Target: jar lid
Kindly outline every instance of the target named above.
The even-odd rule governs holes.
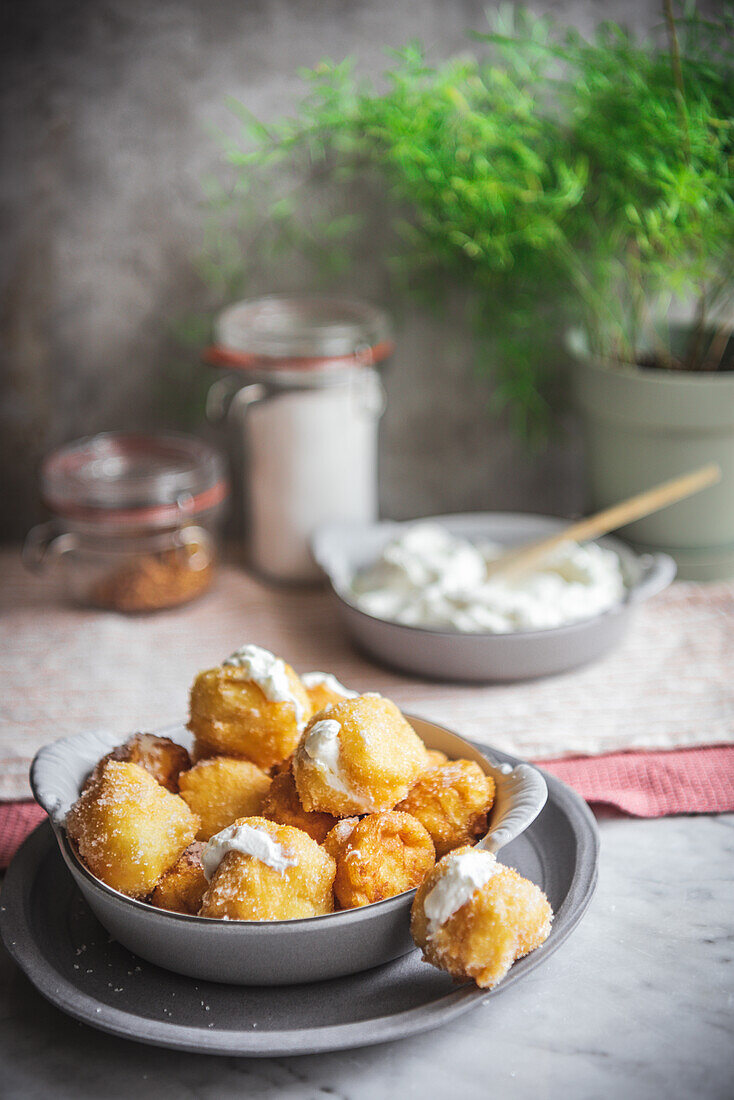
[[[174,525],[220,504],[227,497],[228,487],[223,460],[217,452],[195,437],[174,433],[144,435],[110,432],[80,439],[64,446],[49,455],[43,463],[41,474],[42,495],[47,506],[57,514],[74,519],[107,524],[146,524],[158,527]]]
[[[215,328],[216,346],[208,351],[207,359],[218,365],[246,369],[323,371],[373,365],[391,354],[393,347],[387,315],[381,310],[366,303],[342,298],[313,295],[271,295],[234,303],[219,315]]]

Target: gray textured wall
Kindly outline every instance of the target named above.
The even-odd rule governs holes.
[[[482,26],[487,0],[41,0],[8,0],[3,13],[1,217],[3,224],[2,288],[3,362],[0,464],[3,486],[0,536],[20,536],[39,513],[34,479],[41,454],[60,442],[101,429],[177,425],[182,417],[181,387],[171,383],[172,320],[202,307],[206,297],[190,263],[200,243],[202,179],[218,165],[221,154],[210,127],[231,125],[223,97],[232,93],[265,119],[286,110],[300,91],[296,68],[353,53],[364,68],[381,66],[381,49],[419,35],[440,56],[461,49],[466,28]],[[383,438],[383,502],[387,513],[401,517],[445,509],[512,507],[567,512],[581,506],[579,453],[573,438],[531,460],[486,413],[487,385],[474,377],[460,316],[440,324],[408,315],[389,382],[390,402]],[[658,22],[659,4],[653,0],[576,0],[542,5],[585,29],[601,18],[619,18],[642,28]],[[374,256],[369,273],[355,272],[355,282],[380,291],[380,256]]]

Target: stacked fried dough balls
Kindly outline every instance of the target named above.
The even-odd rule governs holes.
[[[434,846],[428,833],[418,820],[405,813],[388,811],[368,815],[362,819],[352,818],[342,819],[326,837],[324,848],[335,859],[336,867],[334,894],[341,908],[353,908],[377,902],[418,886],[435,863]]]
[[[430,834],[438,859],[456,847],[473,844],[488,831],[487,814],[493,802],[495,783],[474,761],[456,760],[432,766],[421,774],[405,798],[396,807],[418,819]]]
[[[326,672],[298,674],[284,660],[257,645],[245,645],[216,667],[198,674],[191,690],[189,728],[194,736],[193,761],[179,744],[152,734],[138,734],[99,761],[67,817],[67,832],[90,871],[109,886],[164,910],[214,919],[264,921],[301,919],[376,903],[418,886],[412,917],[413,935],[429,960],[458,977],[473,976],[480,984],[493,985],[516,958],[537,946],[548,933],[551,912],[540,890],[472,845],[486,832],[495,784],[474,761],[449,759],[427,748],[393,702],[376,693],[357,694]]]
[[[491,852],[464,846],[445,855],[428,874],[416,893],[411,912],[411,931],[414,941],[423,951],[424,959],[458,979],[472,978],[481,988],[492,988],[505,976],[513,962],[539,947],[549,936],[553,915],[549,902],[539,887],[521,876],[514,870],[499,863]]]
[[[389,810],[405,797],[428,763],[424,744],[393,703],[377,694],[372,693],[328,705],[308,725],[294,755],[293,772],[298,794],[305,810],[331,813],[337,817]]]
[[[239,817],[259,815],[272,781],[266,773],[250,761],[223,756],[202,759],[180,777],[180,794],[190,808],[200,818],[200,825],[197,835],[197,840],[206,841]]]
[[[220,754],[249,760],[265,769],[282,762],[292,753],[312,712],[312,704],[303,683],[291,667],[268,651],[256,645],[245,645],[225,660],[222,665],[198,674],[191,690],[189,727],[195,737],[197,758]]]
[[[333,912],[334,861],[322,847],[300,829],[274,823],[258,816],[238,820],[210,841],[203,853],[204,872],[210,884],[203,898],[200,915],[231,920],[285,920],[319,916]]]
[[[68,835],[76,845],[79,854],[93,874],[113,888],[134,898],[143,898],[151,892],[160,878],[176,861],[194,839],[199,826],[199,819],[179,796],[171,793],[138,763],[109,760],[96,780],[88,785],[67,815],[66,823]]]
[[[182,746],[167,738],[148,733],[137,733],[122,745],[118,746],[100,760],[86,782],[86,786],[93,785],[99,779],[107,763],[112,760],[138,764],[153,776],[156,781],[172,793],[178,793],[179,775],[191,767],[191,761],[187,750]]]

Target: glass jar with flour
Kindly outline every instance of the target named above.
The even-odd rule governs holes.
[[[209,390],[207,410],[210,420],[229,420],[235,442],[234,466],[241,469],[249,563],[258,573],[277,581],[310,582],[321,575],[310,553],[310,537],[320,524],[333,521],[368,521],[377,517],[377,459],[378,425],[386,401],[376,367],[393,352],[388,320],[383,312],[362,302],[310,295],[275,295],[236,303],[220,313],[215,330],[215,346],[206,353],[209,362],[229,372]]]

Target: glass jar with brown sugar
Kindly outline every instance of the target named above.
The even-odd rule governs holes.
[[[68,596],[82,605],[129,613],[150,612],[186,603],[206,591],[212,583],[215,568],[218,525],[229,489],[220,455],[197,438],[172,433],[149,435],[118,433],[104,433],[68,444],[48,456],[41,469],[42,498],[55,518],[31,530],[24,545],[24,561],[35,571],[55,562],[62,568]]]

